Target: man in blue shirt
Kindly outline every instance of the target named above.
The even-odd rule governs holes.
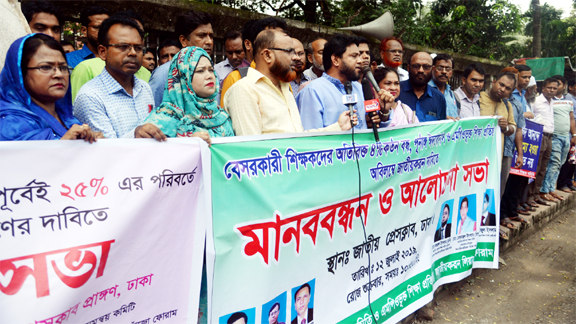
[[[309,83],[296,97],[304,130],[323,128],[338,121],[340,114],[349,109],[343,102],[343,96],[347,94],[344,84],[348,82],[352,82],[352,94],[356,95],[358,101],[354,105],[358,118],[358,124],[354,127],[359,130],[367,129],[364,105],[364,99],[362,87],[358,81],[361,75],[361,66],[362,60],[358,47],[358,38],[337,34],[325,44],[323,54],[323,63],[325,71],[321,77]],[[383,101],[388,101],[389,95],[382,94]],[[381,120],[376,117],[377,123]],[[383,89],[381,93],[387,93]]]
[[[420,122],[442,120],[446,120],[446,101],[443,94],[438,90],[428,85],[432,77],[433,59],[427,52],[416,52],[410,59],[410,64],[408,69],[409,75],[409,80],[400,82],[401,90],[398,100],[407,105],[415,112]]]
[[[459,117],[459,109],[458,108],[459,104],[456,100],[454,93],[451,89],[451,87],[448,83],[453,73],[453,60],[451,56],[447,54],[437,54],[433,60],[433,65],[432,80],[427,84],[430,86],[440,91],[444,95],[446,102],[446,114],[448,118],[455,119]]]
[[[81,18],[81,33],[86,36],[87,42],[83,45],[82,49],[69,53],[66,56],[68,64],[71,68],[75,68],[78,64],[87,59],[94,58],[98,50],[98,35],[99,29],[103,21],[109,17],[109,13],[106,8],[99,6],[90,6],[82,10],[80,18]]]
[[[147,83],[135,77],[134,74],[140,69],[143,55],[143,39],[144,33],[135,20],[121,16],[113,16],[103,22],[99,35],[99,57],[103,59],[106,65],[102,73],[84,85],[78,93],[74,106],[74,115],[83,123],[90,125],[92,129],[101,131],[106,138],[132,138],[136,136],[141,137],[153,137],[159,140],[165,140],[166,136],[155,126],[151,124],[140,126],[154,107],[154,102],[151,90]]]

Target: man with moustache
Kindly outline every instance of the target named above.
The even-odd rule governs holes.
[[[273,304],[269,311],[269,316],[268,318],[269,324],[285,324],[285,322],[278,322],[278,319],[280,311],[280,303],[277,302]]]
[[[303,44],[296,38],[292,38],[297,57],[294,68],[294,70],[296,73],[296,77],[290,84],[294,98],[297,95],[301,84],[311,80],[303,73],[305,70],[305,64],[306,54],[304,50]]]
[[[225,38],[225,42],[224,46],[225,50],[226,58],[225,60],[215,65],[214,68],[218,76],[218,81],[220,85],[225,78],[225,77],[237,67],[241,65],[245,57],[245,53],[243,48],[242,35],[239,31],[233,30],[226,33]]]
[[[459,104],[456,100],[454,93],[451,89],[451,87],[448,83],[453,73],[453,60],[451,56],[447,54],[437,54],[433,60],[433,66],[432,79],[429,83],[430,86],[439,90],[444,95],[446,102],[446,112],[447,118],[453,119],[458,118],[458,108]]]
[[[446,101],[443,94],[438,90],[432,87],[428,84],[432,78],[433,61],[431,56],[425,52],[417,52],[410,58],[409,73],[409,79],[405,81],[400,82],[401,90],[398,100],[407,105],[415,112],[420,122],[442,120],[446,119]]]
[[[408,80],[409,76],[409,72],[401,68],[404,51],[402,42],[399,38],[393,37],[386,37],[381,41],[380,48],[380,55],[383,62],[380,66],[383,67],[387,67],[391,69],[396,70],[400,78],[400,81]]]
[[[154,125],[148,124],[142,127],[138,127],[145,119],[154,106],[154,102],[151,90],[148,84],[134,76],[141,67],[144,46],[143,41],[144,32],[135,20],[120,16],[112,16],[103,22],[99,32],[99,45],[98,49],[99,57],[106,63],[102,73],[84,85],[79,92],[73,108],[73,113],[82,123],[87,124],[94,130],[102,132],[106,138],[133,138],[137,127],[143,131],[160,140],[165,139],[165,135]]]
[[[302,73],[311,81],[321,77],[324,71],[323,60],[323,53],[324,47],[327,41],[322,38],[318,38],[308,44],[307,49],[307,58],[311,66],[311,67]]]
[[[480,63],[470,63],[464,70],[462,77],[462,86],[455,91],[454,90],[455,98],[460,104],[460,108],[459,117],[462,118],[480,116],[480,110],[478,105],[479,95],[484,86],[484,81],[486,73],[483,67]]]
[[[195,46],[203,48],[210,56],[212,52],[213,42],[212,16],[209,13],[190,11],[176,17],[175,30],[182,47]],[[158,67],[150,79],[150,86],[154,94],[155,105],[158,106],[162,103],[164,92],[164,88],[168,79],[168,74],[170,66],[170,62],[166,62]]]
[[[95,58],[98,53],[98,35],[99,29],[103,21],[109,17],[109,13],[106,8],[99,6],[88,6],[81,11],[80,18],[82,26],[81,29],[81,33],[85,36],[87,41],[81,49],[70,53],[66,55],[69,67],[74,68],[81,62],[88,59]]]
[[[291,38],[283,30],[268,29],[259,33],[255,40],[253,50],[255,62],[255,68],[249,68],[246,76],[233,84],[223,97],[224,107],[230,115],[236,136],[265,134],[270,133],[298,133],[304,131],[296,102],[290,90],[290,82],[295,79],[296,73],[293,69],[296,62],[296,52]],[[341,113],[337,121],[330,126],[313,131],[334,131],[347,130],[351,128],[351,120],[348,111]],[[355,114],[352,118],[352,122],[356,123]]]

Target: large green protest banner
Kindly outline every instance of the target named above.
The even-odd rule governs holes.
[[[231,323],[241,317],[248,323],[272,323],[277,318],[278,323],[395,323],[431,300],[436,286],[464,279],[475,268],[498,268],[498,251],[499,185],[501,162],[501,135],[495,118],[480,118],[451,122],[436,122],[417,126],[380,131],[381,142],[375,142],[373,134],[368,132],[354,134],[354,144],[350,133],[298,135],[281,136],[264,140],[257,138],[220,140],[212,146],[212,219],[208,227],[207,244],[208,261],[209,293],[209,317],[211,323]]]

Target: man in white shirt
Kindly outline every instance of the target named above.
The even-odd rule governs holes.
[[[460,102],[460,106],[459,117],[462,118],[480,116],[480,110],[477,103],[480,97],[479,92],[483,89],[485,76],[486,73],[483,67],[480,63],[471,63],[465,69],[462,78],[462,86],[456,90],[454,92],[456,100]]]
[[[540,196],[540,191],[546,172],[551,153],[552,145],[552,138],[554,130],[554,125],[553,100],[556,94],[559,84],[557,80],[548,77],[543,83],[542,90],[542,94],[536,98],[532,107],[532,111],[535,117],[534,122],[544,124],[542,140],[540,148],[539,158],[535,180],[530,185],[528,195],[528,202],[535,202],[542,205],[548,205],[550,204],[542,198],[552,202],[555,199],[545,194]]]
[[[242,35],[239,31],[233,30],[228,32],[225,36],[225,53],[227,58],[223,61],[215,65],[214,68],[216,70],[218,77],[218,82],[221,84],[225,77],[237,67],[242,63],[245,57],[245,53],[243,48]]]

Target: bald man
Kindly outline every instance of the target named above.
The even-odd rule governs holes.
[[[416,52],[409,60],[410,64],[408,68],[409,75],[409,79],[400,83],[401,88],[399,100],[403,103],[409,106],[415,112],[420,122],[442,120],[446,119],[446,102],[444,96],[439,90],[428,85],[429,82],[432,78],[433,59],[427,52]]]
[[[294,60],[295,64],[293,68],[296,73],[296,77],[290,84],[294,97],[296,97],[301,84],[312,80],[302,72],[306,71],[305,70],[306,64],[306,54],[304,50],[303,44],[296,38],[292,38],[295,52],[298,58]]]

